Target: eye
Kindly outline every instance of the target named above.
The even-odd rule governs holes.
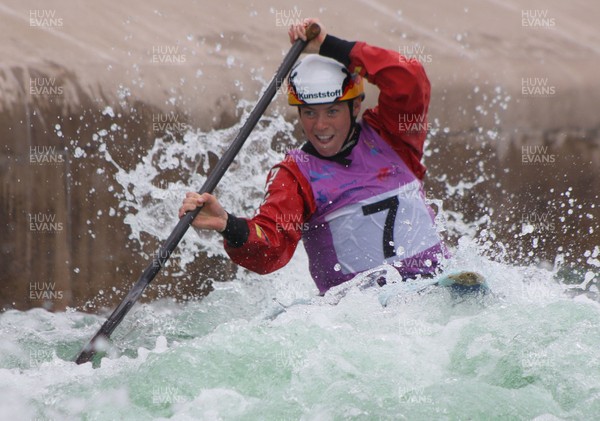
[[[308,118],[313,118],[315,115],[315,111],[307,109],[303,109],[302,112],[303,116],[307,117]]]
[[[333,116],[337,115],[338,112],[339,114],[339,110],[337,108],[333,108],[333,109],[328,110],[328,116],[332,117]]]

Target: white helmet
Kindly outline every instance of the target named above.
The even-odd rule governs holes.
[[[333,59],[314,54],[310,54],[292,68],[288,81],[289,86],[288,93],[288,104],[293,105],[320,104],[347,101],[359,97],[364,97],[362,78],[356,74],[352,75],[345,66]]]

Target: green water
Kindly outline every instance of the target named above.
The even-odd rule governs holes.
[[[135,308],[113,335],[114,347],[95,369],[90,362],[78,367],[71,360],[104,319],[76,312],[51,314],[42,310],[10,311],[0,315],[2,342],[0,349],[0,412],[6,420],[117,420],[121,419],[230,420],[485,420],[593,420],[600,412],[600,305],[584,296],[569,299],[547,271],[483,261],[478,262],[495,293],[482,299],[452,300],[445,289],[396,300],[386,308],[379,305],[379,289],[351,289],[335,306],[313,296],[310,283],[295,284],[285,272],[258,285],[251,275],[246,280],[224,285],[204,300],[183,305],[163,301]],[[293,305],[273,320],[266,317],[274,307],[272,297],[281,302],[293,288],[299,296],[303,287],[313,303]]]

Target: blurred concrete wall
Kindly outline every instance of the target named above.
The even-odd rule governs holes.
[[[122,167],[131,166],[159,134],[152,127],[152,115],[176,111],[188,124],[205,130],[227,126],[236,121],[235,105],[240,98],[254,100],[287,51],[286,26],[296,18],[319,16],[331,32],[346,39],[361,40],[395,50],[424,62],[434,88],[429,116],[439,130],[430,149],[438,151],[426,159],[432,175],[449,173],[454,183],[469,175],[469,168],[484,161],[493,178],[475,187],[468,198],[450,204],[472,218],[486,211],[477,196],[502,204],[494,217],[500,220],[518,207],[543,214],[553,194],[571,187],[582,204],[598,203],[599,175],[600,84],[596,82],[600,62],[600,34],[596,20],[600,5],[587,2],[531,1],[526,4],[469,0],[458,5],[440,0],[401,4],[395,1],[305,2],[229,2],[225,4],[197,1],[181,6],[165,0],[78,4],[64,0],[6,0],[0,7],[0,118],[1,236],[0,308],[43,306],[57,310],[69,305],[83,306],[89,298],[103,296],[93,304],[112,306],[119,294],[113,291],[127,289],[146,265],[137,244],[128,239],[129,229],[120,215],[113,219],[97,213],[99,206],[117,208],[118,200],[105,188],[115,173],[92,146],[84,147],[85,159],[73,159],[72,139],[86,139],[118,122],[130,140],[116,143],[111,151]],[[559,213],[552,214],[561,230],[546,233],[542,256],[552,258],[557,240],[570,242],[575,254],[598,245],[598,214],[596,205],[592,219],[573,217],[573,221],[560,221]],[[191,279],[230,278],[235,268],[228,262],[200,258],[184,278],[189,286],[173,295],[204,294]],[[523,165],[523,146],[547,147],[545,155],[557,158],[551,165]],[[122,117],[105,119],[101,112],[108,104]],[[445,195],[443,183],[432,177],[429,185],[440,195]],[[480,128],[498,133],[482,146]],[[505,228],[508,239],[516,228],[512,218]],[[280,95],[273,106],[289,113]],[[376,91],[368,90],[367,107],[375,102]],[[149,241],[145,253],[151,253],[155,246]],[[167,275],[161,282],[176,282]],[[503,188],[494,188],[501,179]]]

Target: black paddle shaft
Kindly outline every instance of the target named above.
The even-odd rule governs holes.
[[[180,220],[168,238],[161,246],[157,255],[153,259],[152,263],[147,266],[138,280],[123,300],[80,353],[75,362],[81,364],[90,361],[97,352],[97,347],[107,340],[142,294],[145,289],[152,281],[168,259],[201,209],[199,206],[193,211],[187,212]],[[276,93],[285,78],[309,41],[318,36],[321,30],[317,23],[313,23],[306,30],[308,41],[297,39],[293,44],[266,90],[252,111],[232,143],[211,171],[199,192],[201,194],[206,192],[212,193],[231,164]]]

